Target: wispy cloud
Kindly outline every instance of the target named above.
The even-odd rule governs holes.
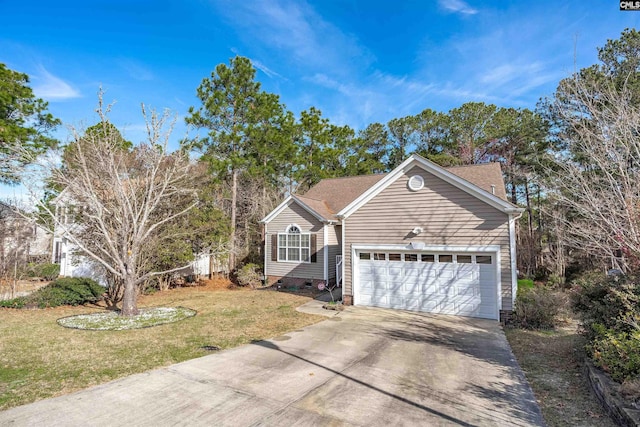
[[[269,77],[272,78],[276,77],[279,78],[287,80],[283,76],[269,68],[260,61],[259,61],[255,59],[250,59],[254,67],[261,71]]]
[[[514,8],[483,6],[482,10],[475,7],[473,0],[438,0],[439,7],[447,13],[469,16],[482,14],[483,18],[473,26],[445,32],[436,42],[425,38],[424,50],[415,52],[413,62],[400,70],[394,64],[378,61],[360,39],[340,26],[340,21],[330,22],[306,1],[258,0],[233,6],[225,0],[215,0],[222,5],[220,11],[251,47],[246,49],[264,61],[254,61],[254,65],[270,77],[279,76],[287,79],[286,84],[277,83],[275,87],[294,92],[287,104],[297,112],[312,105],[320,108],[333,122],[348,124],[359,130],[372,122],[384,122],[394,118],[418,113],[426,108],[445,111],[471,101],[493,103],[498,105],[534,108],[538,99],[551,91],[566,71],[559,58],[565,47],[573,42],[566,24],[567,13],[549,17],[546,7],[534,6],[525,18]],[[556,28],[563,28],[563,35],[557,35]]]
[[[40,65],[38,68],[38,74],[34,75],[34,80],[36,83],[33,88],[35,94],[39,97],[52,101],[71,99],[81,97],[81,94],[67,82],[49,72],[44,66]]]
[[[152,71],[137,61],[127,58],[121,58],[116,61],[129,75],[131,77],[137,80],[142,81],[150,81],[154,79],[154,75]]]
[[[503,106],[513,106],[534,108],[540,98],[553,92],[557,84],[568,72],[567,66],[571,61],[574,28],[569,30],[568,13],[548,16],[548,11],[541,5],[531,7],[526,19],[514,8],[488,8],[482,12],[486,17],[468,30],[456,32],[438,46],[426,46],[420,54],[421,70],[415,71],[414,78],[424,76],[437,83],[442,91],[433,93],[444,99],[455,99],[459,102],[474,101],[493,103]],[[437,65],[446,61],[449,66],[445,69]],[[503,24],[495,27],[495,21]]]
[[[535,88],[546,84],[553,81],[557,81],[560,77],[560,73],[551,71],[547,65],[540,61],[534,61],[530,63],[520,60],[514,60],[513,62],[501,64],[484,71],[478,76],[478,80],[483,86],[493,88],[507,88],[511,95],[518,96],[526,93]]]
[[[301,69],[320,71],[331,70],[332,74],[347,74],[355,63],[369,65],[373,60],[373,55],[352,36],[343,32],[337,27],[324,19],[306,1],[260,0],[253,2],[233,2],[232,7],[228,1],[222,0],[218,2],[221,6],[220,11],[231,21],[232,25],[242,30],[241,34],[253,43],[258,40],[280,59],[292,64]],[[263,63],[259,64],[272,71],[274,67],[269,67]]]
[[[304,80],[317,86],[335,91],[340,96],[332,97],[337,101],[331,110],[331,120],[341,124],[347,124],[360,129],[364,127],[373,121],[385,121],[392,118],[415,114],[428,106],[427,102],[430,96],[434,94],[437,89],[436,85],[415,80],[406,76],[400,77],[378,71],[374,71],[371,75],[348,82],[335,79],[325,74],[318,73]]]
[[[470,6],[469,4],[462,0],[437,0],[440,7],[451,13],[458,13],[466,15],[473,15],[478,13],[478,10]]]
[[[257,69],[261,71],[266,75],[271,78],[277,78],[287,80],[285,77],[268,67],[262,62],[254,58],[247,58],[250,60],[253,66]],[[234,48],[230,48],[232,52],[237,55],[246,56],[241,54],[238,49]]]

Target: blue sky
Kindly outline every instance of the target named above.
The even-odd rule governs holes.
[[[173,1],[100,0],[36,2],[0,0],[0,61],[12,69],[29,74],[36,94],[50,102],[50,111],[67,125],[94,125],[98,88],[102,84],[107,102],[116,101],[110,118],[133,141],[142,140],[144,125],[140,111],[140,102],[160,110],[167,108],[179,116],[173,143],[185,135],[184,117],[190,105],[199,105],[194,91],[218,64],[238,55],[249,57],[258,70],[257,77],[265,91],[276,93],[294,114],[315,105],[334,123],[360,129],[371,123],[418,113],[427,107],[444,112],[473,100],[505,106],[533,108],[540,97],[552,94],[559,80],[578,69],[598,62],[596,48],[617,37],[625,28],[638,26],[640,12],[620,12],[617,0],[595,0],[580,2],[536,1],[412,0],[385,1],[328,0],[306,1],[270,0],[259,1],[195,0]],[[68,134],[63,127],[56,135],[64,142]]]

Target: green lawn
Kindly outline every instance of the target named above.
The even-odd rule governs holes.
[[[118,378],[209,354],[202,346],[214,346],[225,349],[262,339],[273,337],[324,320],[318,317],[297,312],[295,308],[310,299],[306,297],[267,290],[219,290],[211,288],[183,288],[141,297],[139,306],[182,306],[197,310],[197,316],[178,322],[145,329],[119,331],[89,331],[63,328],[55,322],[61,317],[101,310],[88,307],[62,307],[40,310],[24,310],[0,309],[0,410],[71,392]]]

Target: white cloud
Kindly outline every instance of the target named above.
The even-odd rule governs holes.
[[[63,100],[81,97],[81,94],[69,84],[60,78],[54,75],[45,69],[44,66],[38,66],[39,73],[34,76],[33,80],[37,83],[33,89],[36,95],[47,100]]]
[[[286,80],[283,76],[269,68],[260,61],[253,59],[249,58],[251,62],[255,68],[261,71],[269,77],[272,78],[277,77]]]
[[[143,81],[150,81],[154,79],[154,73],[146,67],[135,60],[124,58],[122,58],[116,61],[130,76],[136,80]]]
[[[343,75],[351,72],[353,67],[368,66],[373,60],[373,56],[354,36],[344,33],[337,27],[324,19],[306,1],[268,0],[259,0],[251,2],[230,2],[221,0],[219,9],[239,31],[240,35],[247,38],[248,43],[254,43],[258,39],[274,56],[270,61],[284,60],[297,68]],[[259,61],[256,66],[264,66],[268,71],[260,69],[268,74],[274,69]]]
[[[439,6],[444,9],[452,13],[459,13],[467,15],[473,15],[478,13],[478,10],[473,8],[469,4],[462,0],[438,0]]]

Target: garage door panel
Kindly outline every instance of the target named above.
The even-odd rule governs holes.
[[[410,297],[416,295],[422,295],[423,293],[423,287],[420,283],[416,283],[414,284],[405,284],[403,287],[402,292],[404,296]]]
[[[423,302],[420,305],[420,310],[418,311],[431,312],[436,312],[439,305],[440,304],[436,301],[432,300],[421,301]]]
[[[438,278],[438,271],[434,269],[433,269],[422,272],[420,277],[427,280],[434,280]]]
[[[453,279],[455,276],[455,271],[451,268],[444,268],[440,270],[439,274],[439,278],[444,279]]]
[[[395,296],[393,296],[388,298],[388,303],[390,307],[402,309],[405,305],[405,300],[401,297]]]
[[[359,270],[361,275],[368,274],[373,274],[373,272],[374,266],[372,262],[366,261],[361,261],[359,265]]]
[[[359,286],[361,294],[366,295],[368,295],[372,293],[374,289],[374,281],[372,280],[362,280]]]
[[[365,294],[361,294],[359,297],[360,301],[358,302],[363,305],[376,305],[373,303],[372,296],[370,295]]]
[[[474,271],[469,270],[465,271],[458,271],[457,273],[457,277],[458,281],[462,281],[473,282],[478,280],[479,279],[479,275],[477,271]]]
[[[421,310],[422,306],[422,299],[419,297],[408,297],[404,299],[405,306],[406,306],[408,310],[419,311]]]
[[[476,304],[470,303],[472,304],[466,304],[462,303],[458,305],[458,309],[457,312],[461,315],[473,316],[478,314],[478,305]]]
[[[378,280],[383,279],[387,276],[387,269],[384,267],[374,267],[371,272],[371,274],[374,278]]]
[[[434,284],[424,284],[423,287],[423,292],[426,298],[427,297],[439,294],[438,293],[438,287]]]
[[[465,254],[461,255],[461,263],[455,262],[458,254],[450,253],[440,259],[454,262],[433,262],[432,256],[403,257],[402,260],[363,260],[358,263],[357,274],[356,304],[402,309],[497,319],[497,277],[495,264],[476,264],[475,258]],[[494,263],[496,258],[491,256]]]
[[[479,297],[481,293],[479,287],[475,286],[462,286],[458,285],[456,288],[457,295],[463,297]]]
[[[408,279],[419,278],[420,278],[422,273],[419,269],[411,268],[407,268],[404,273],[404,277]]]
[[[450,284],[451,285],[440,287],[438,289],[438,294],[449,297],[454,297],[457,295],[457,291],[456,287]]]
[[[388,276],[393,279],[399,279],[403,277],[403,269],[400,267],[389,267],[388,270]]]
[[[444,314],[457,314],[456,305],[456,304],[450,301],[445,301],[440,304],[440,309],[439,313]]]
[[[390,290],[391,291],[395,294],[402,293],[405,291],[405,287],[402,281],[402,280],[398,279],[392,281],[387,284],[386,289]]]

